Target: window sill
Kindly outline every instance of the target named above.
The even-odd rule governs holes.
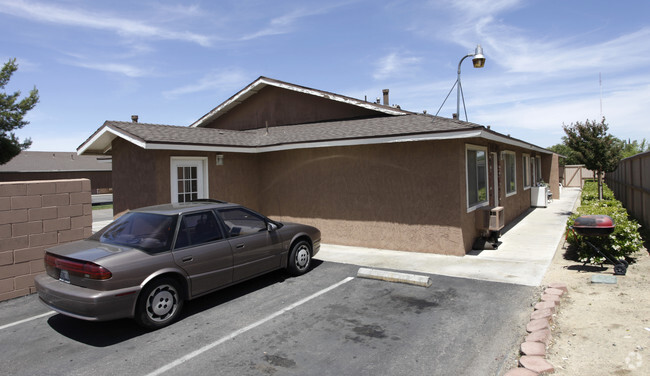
[[[489,205],[489,201],[485,201],[485,202],[480,203],[473,206],[467,208],[467,213],[473,212],[474,211],[478,209]]]

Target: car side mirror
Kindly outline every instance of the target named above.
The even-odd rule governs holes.
[[[272,232],[276,230],[277,230],[278,226],[275,224],[271,222],[268,222],[267,225],[267,230],[268,232]]]

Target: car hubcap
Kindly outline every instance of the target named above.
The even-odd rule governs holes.
[[[157,288],[149,295],[147,311],[151,319],[155,321],[162,321],[171,316],[174,312],[176,308],[176,292],[172,286],[164,285]]]
[[[299,269],[303,269],[307,267],[309,263],[310,257],[309,248],[305,245],[304,245],[300,247],[296,253],[296,265]]]

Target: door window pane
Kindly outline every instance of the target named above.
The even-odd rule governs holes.
[[[181,248],[186,246],[202,244],[222,239],[223,235],[215,216],[212,211],[204,211],[206,212],[195,213],[184,215],[182,219],[181,224],[177,238],[175,248]]]
[[[198,188],[197,167],[191,166],[193,167],[178,167],[177,171],[178,173],[178,202],[186,202],[191,201],[198,198]]]
[[[225,223],[230,236],[241,236],[266,231],[267,227],[266,220],[262,218],[254,213],[242,208],[237,208],[218,211]]]

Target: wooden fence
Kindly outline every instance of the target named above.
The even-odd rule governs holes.
[[[583,165],[565,165],[563,173],[563,183],[562,181],[564,187],[576,187],[583,188],[585,180],[590,179],[594,179],[595,175],[593,171],[589,170]]]
[[[630,214],[644,226],[650,226],[650,152],[646,152],[621,160],[615,172],[606,174],[606,183],[612,190],[618,200],[622,202]]]

